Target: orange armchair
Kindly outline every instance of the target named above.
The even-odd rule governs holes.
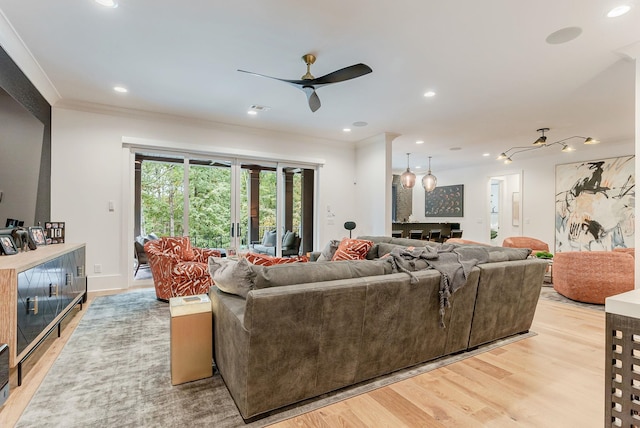
[[[146,253],[147,253],[158,300],[167,301],[172,297],[202,294],[208,293],[209,289],[213,284],[208,269],[208,260],[210,256],[220,257],[220,251],[192,247],[188,237],[165,237],[155,240],[149,241],[143,245]]]
[[[607,297],[633,290],[634,286],[634,261],[633,250],[626,251],[603,251],[565,252],[555,253],[553,261],[553,286],[556,291],[564,296],[576,301],[599,304],[604,304]]]
[[[520,236],[516,236],[510,237],[504,239],[502,246],[504,247],[521,248],[528,248],[532,250],[532,254],[534,255],[538,252],[542,251],[549,252],[549,248],[548,244],[538,239],[530,237]]]

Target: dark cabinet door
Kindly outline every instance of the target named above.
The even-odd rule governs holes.
[[[85,292],[86,288],[85,265],[85,251],[83,247],[18,274],[17,329],[17,354],[21,353],[76,297]]]
[[[22,272],[18,274],[17,328],[17,354],[21,352],[34,340],[53,318],[52,312],[55,312],[55,307],[49,296],[49,280],[50,276],[49,271],[50,267],[44,264]]]

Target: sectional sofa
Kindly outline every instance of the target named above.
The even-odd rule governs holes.
[[[428,242],[386,237],[362,237],[376,242],[368,256],[371,260],[304,263],[251,268],[254,287],[243,297],[222,292],[214,286],[210,291],[214,321],[215,362],[243,418],[248,419],[280,407],[447,355],[462,352],[508,336],[528,331],[533,319],[547,263],[540,260],[527,258],[528,250],[486,247],[489,262],[473,267],[466,279],[466,283],[453,294],[441,320],[439,292],[442,274],[432,269],[406,273],[394,273],[391,257],[379,258],[396,245],[435,245]]]

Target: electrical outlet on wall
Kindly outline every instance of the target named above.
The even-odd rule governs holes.
[[[94,264],[94,273],[101,273],[102,269],[102,268],[101,264]]]

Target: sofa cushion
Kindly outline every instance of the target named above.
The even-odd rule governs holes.
[[[251,269],[256,274],[254,285],[256,289],[327,281],[380,275],[392,273],[393,267],[391,259],[371,261],[365,260],[358,260],[338,261],[330,263],[296,263],[292,264],[267,266],[251,265]]]
[[[377,253],[377,258],[380,258],[392,252],[392,250],[396,249],[397,248],[407,248],[406,246],[389,243],[380,243],[376,244],[377,248],[378,248]]]
[[[331,261],[346,260],[362,260],[366,258],[368,252],[373,245],[373,241],[356,239],[344,238],[340,243]]]
[[[255,275],[251,268],[251,264],[244,258],[240,258],[238,261],[224,258],[209,257],[209,272],[215,284],[221,291],[232,294],[238,295],[245,298],[253,286]]]
[[[309,262],[308,258],[306,256],[290,257],[276,257],[264,254],[256,253],[248,253],[244,256],[252,265],[270,266],[278,264],[283,264],[303,262]]]
[[[493,246],[466,244],[459,244],[455,243],[449,244],[448,242],[442,245],[450,245],[456,248],[478,248],[485,249],[489,254],[489,263],[508,261],[523,260],[527,259],[531,252],[530,249]]]

